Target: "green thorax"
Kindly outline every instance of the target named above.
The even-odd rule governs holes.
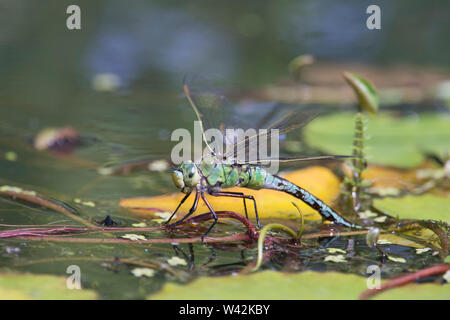
[[[270,177],[271,175],[261,167],[257,166],[219,163],[212,157],[205,157],[198,166],[206,179],[208,184],[213,187],[227,188],[236,186],[254,189],[260,189],[264,186],[266,179]]]

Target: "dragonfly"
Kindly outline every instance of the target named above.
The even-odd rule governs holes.
[[[267,170],[267,166],[274,162],[284,163],[288,162],[353,158],[353,156],[327,156],[270,157],[258,158],[250,160],[246,156],[237,157],[238,153],[248,148],[251,139],[257,139],[269,142],[272,136],[270,132],[277,130],[277,138],[303,126],[314,118],[318,113],[310,112],[305,114],[304,110],[292,110],[273,123],[266,127],[267,131],[259,131],[253,136],[246,136],[240,139],[224,135],[225,142],[231,145],[227,152],[218,152],[211,145],[211,141],[204,132],[209,128],[219,128],[224,133],[228,121],[236,127],[236,118],[241,120],[248,117],[239,113],[236,117],[236,112],[222,95],[214,92],[197,92],[191,89],[190,84],[184,81],[183,86],[185,94],[190,106],[195,114],[202,132],[202,139],[207,147],[203,156],[197,161],[188,160],[184,161],[172,171],[172,179],[176,187],[185,195],[180,202],[166,223],[168,224],[191,194],[194,194],[194,201],[187,214],[183,218],[170,225],[174,227],[181,224],[196,211],[200,199],[204,202],[215,220],[201,237],[202,241],[218,222],[218,218],[214,209],[205,196],[206,194],[217,197],[230,197],[243,199],[243,204],[246,217],[248,216],[246,200],[253,202],[257,226],[261,228],[255,197],[244,193],[225,190],[231,187],[241,187],[255,190],[269,189],[287,193],[302,201],[315,210],[326,220],[346,227],[360,229],[361,227],[347,220],[323,201],[301,187]]]

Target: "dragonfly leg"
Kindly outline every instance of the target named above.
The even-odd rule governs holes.
[[[197,190],[196,193],[195,197],[194,202],[188,213],[181,219],[175,222],[172,226],[176,226],[180,224],[184,221],[196,211],[198,204],[199,197],[199,193]]]
[[[232,197],[243,198],[246,217],[248,219],[247,209],[245,199],[248,199],[253,201],[254,205],[255,214],[258,227],[261,228],[261,225],[259,219],[257,208],[256,201],[252,195],[247,195],[243,193],[237,192],[233,192],[229,191],[225,192],[220,191],[218,192],[214,192],[210,193],[211,195],[216,196],[223,196]]]
[[[175,210],[170,217],[165,223],[166,224],[168,224],[174,216],[178,210],[185,201],[190,195],[192,193],[187,193],[189,194],[186,194],[180,202]]]
[[[245,194],[240,192],[230,192],[232,191],[227,192],[223,192],[217,191],[218,192],[211,191],[213,192],[209,192],[210,195],[219,197],[220,196],[236,197],[244,199],[243,200],[244,208],[246,217],[248,220],[248,215],[246,203],[246,198],[247,198]],[[254,202],[254,199],[253,200]]]
[[[212,214],[213,215],[214,221],[210,227],[207,230],[201,238],[202,239],[202,243],[204,243],[204,239],[206,236],[211,230],[215,225],[216,223],[217,225],[218,220],[217,216],[214,210],[207,199],[205,197],[203,192],[201,192],[201,195],[202,199]]]

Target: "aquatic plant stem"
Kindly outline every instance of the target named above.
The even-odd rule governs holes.
[[[33,241],[65,242],[70,243],[104,243],[127,244],[143,244],[166,243],[193,243],[202,242],[202,237],[184,238],[173,238],[157,239],[135,240],[121,239],[117,239],[87,238],[78,238],[58,236],[21,236],[20,238]],[[210,237],[206,238],[207,242],[216,243],[224,242],[245,241],[250,241],[253,239],[246,233],[244,234],[237,234],[237,235],[214,238]]]
[[[449,270],[450,270],[450,264],[441,264],[429,268],[423,269],[419,271],[401,276],[398,277],[388,282],[381,285],[379,289],[370,289],[365,291],[360,295],[359,299],[364,300],[373,297],[373,296],[389,289],[402,286],[421,278],[427,277],[432,275],[443,274]]]
[[[302,236],[303,235],[304,223],[304,218],[302,213],[299,207],[296,203],[292,202],[292,203],[296,208],[300,215],[301,219],[301,223],[300,228],[298,232],[298,233],[297,237],[300,241]]]
[[[12,197],[14,199],[19,199],[24,200],[31,203],[39,205],[63,214],[69,218],[73,220],[81,223],[86,226],[91,227],[95,227],[95,225],[77,215],[75,210],[67,205],[57,200],[41,196],[37,194],[33,191],[22,190],[19,188],[17,188],[17,192],[15,189],[11,188],[11,190],[0,190],[0,194]]]
[[[252,272],[257,271],[260,267],[262,263],[263,257],[264,242],[265,238],[266,235],[269,230],[277,229],[285,232],[292,236],[294,239],[298,239],[298,237],[297,233],[290,228],[281,224],[277,224],[276,223],[272,224],[269,224],[264,227],[260,232],[258,238],[258,252],[257,261],[255,267],[250,271]]]

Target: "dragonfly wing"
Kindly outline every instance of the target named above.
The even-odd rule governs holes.
[[[263,130],[258,129],[258,131],[252,135],[247,136],[235,143],[230,152],[224,155],[229,158],[236,158],[241,162],[245,160],[253,162],[261,157],[260,153],[259,146],[264,146],[268,149],[265,151],[272,155],[271,145],[272,147],[274,143],[278,144],[281,137],[286,134],[294,130],[305,126],[320,114],[321,110],[318,108],[311,109],[299,108],[292,110],[280,110],[282,107],[278,107],[279,111],[286,111],[284,112],[279,112],[277,120]]]
[[[225,145],[233,145],[238,143],[235,135],[226,129],[241,129],[246,130],[255,126],[255,118],[262,118],[267,111],[270,110],[274,103],[247,103],[236,105],[231,104],[225,97],[222,91],[214,88],[198,76],[190,76],[184,78],[184,90],[190,105],[194,111],[198,121],[200,121],[204,141],[210,150],[221,150],[220,154],[224,156],[226,149]],[[222,138],[219,142],[212,135],[216,134],[220,132]]]
[[[320,156],[309,156],[287,157],[282,157],[278,158],[278,157],[259,159],[252,161],[238,162],[238,164],[246,164],[266,166],[273,162],[286,163],[292,163],[310,161],[317,161],[338,160],[353,159],[358,157],[353,156],[341,155],[324,155]]]

